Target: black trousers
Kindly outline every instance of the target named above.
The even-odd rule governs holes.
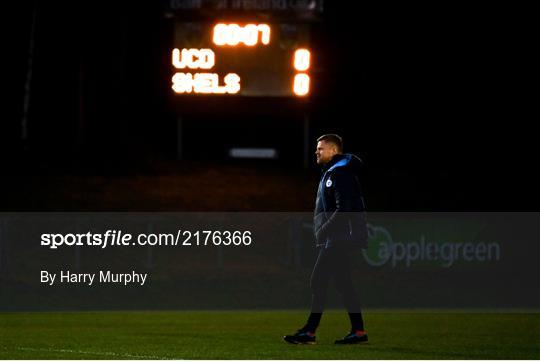
[[[341,297],[344,305],[349,315],[352,330],[364,330],[363,320],[360,307],[359,299],[352,282],[351,271],[351,255],[354,248],[346,246],[337,246],[328,248],[320,248],[318,256],[311,277],[310,284],[312,295],[311,313],[304,329],[314,332],[319,325],[326,303],[328,287],[331,279]]]

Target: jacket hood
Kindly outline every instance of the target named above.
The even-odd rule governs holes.
[[[330,162],[324,167],[323,171],[329,171],[334,169],[338,167],[346,167],[350,169],[354,174],[359,175],[363,168],[364,163],[360,158],[352,154],[339,154],[334,156]]]

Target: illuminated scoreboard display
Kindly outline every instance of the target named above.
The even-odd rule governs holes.
[[[171,86],[173,92],[179,96],[211,95],[259,97],[305,97],[309,95],[313,85],[310,73],[314,60],[309,45],[309,25],[300,23],[275,23],[255,21],[207,21],[203,22],[177,22],[175,26],[174,47],[171,51],[171,64],[173,71]]]

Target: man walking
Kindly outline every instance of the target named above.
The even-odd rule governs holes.
[[[358,178],[363,162],[353,154],[342,154],[343,145],[341,137],[334,134],[319,136],[316,150],[317,164],[321,165],[323,173],[318,188],[314,216],[314,229],[317,246],[319,250],[318,257],[313,270],[310,283],[312,294],[311,312],[305,325],[293,335],[284,336],[285,341],[295,344],[314,344],[316,340],[315,334],[320,322],[325,305],[328,285],[331,278],[341,296],[348,313],[351,324],[351,331],[343,338],[335,341],[336,344],[353,344],[367,341],[368,337],[364,329],[364,325],[358,298],[353,285],[351,275],[350,259],[351,251],[355,248],[365,248],[367,244],[367,226],[365,218],[365,207]]]

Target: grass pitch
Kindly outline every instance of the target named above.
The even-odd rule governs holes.
[[[335,346],[332,341],[348,332],[348,319],[344,312],[333,311],[325,313],[317,335],[317,345],[291,345],[283,342],[282,335],[293,332],[303,324],[307,312],[277,311],[179,312],[118,312],[0,313],[0,359],[540,359],[540,313],[480,313],[368,311],[364,315],[370,342],[365,345]]]

